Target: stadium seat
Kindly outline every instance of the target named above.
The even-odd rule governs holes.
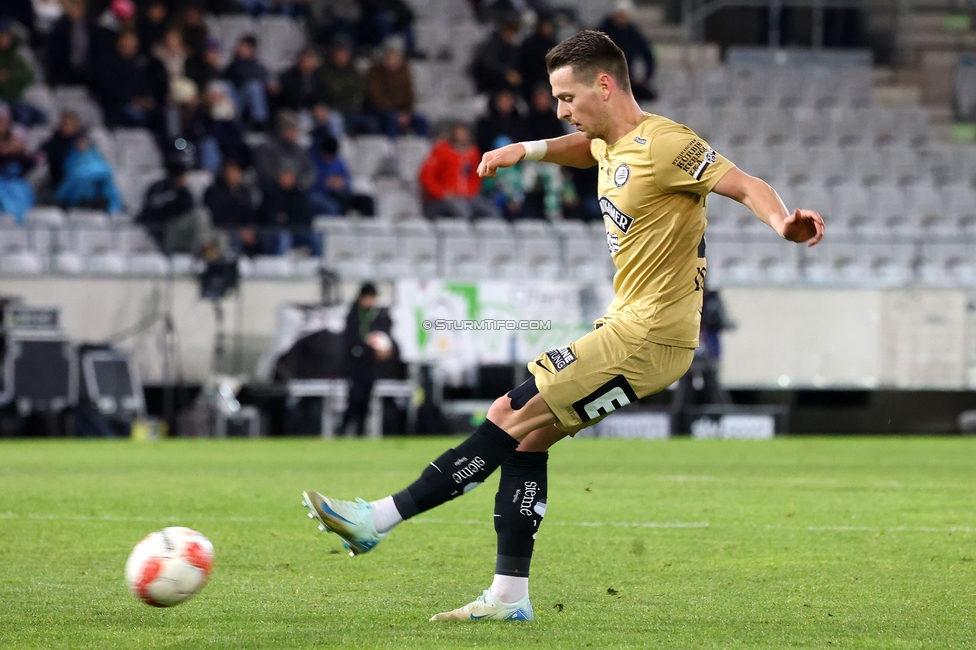
[[[157,276],[162,276],[170,274],[170,261],[166,256],[158,252],[143,252],[131,255],[128,260],[129,268],[129,272],[134,275]]]
[[[526,277],[555,280],[561,278],[562,264],[559,242],[548,222],[540,220],[520,220],[513,223],[513,230],[516,248],[516,265],[521,267]]]
[[[306,44],[304,25],[301,21],[287,16],[264,15],[257,20],[256,31],[260,38],[258,51],[260,60],[274,73],[281,72],[293,64],[297,54]]]
[[[77,114],[83,125],[90,126],[100,125],[104,123],[101,108],[92,98],[85,86],[58,86],[53,92],[55,108],[57,113],[70,109]]]
[[[72,239],[71,250],[86,255],[93,255],[113,251],[115,248],[113,231],[108,229],[75,228],[72,232]]]
[[[919,269],[921,282],[926,285],[942,287],[976,287],[976,261],[973,257],[973,248],[971,244],[952,242],[929,242],[922,245],[921,262]]]
[[[121,275],[126,274],[129,270],[128,259],[121,253],[110,251],[96,253],[87,258],[86,263],[86,269],[89,273],[105,275]]]
[[[7,274],[14,274],[33,275],[44,273],[47,269],[47,258],[34,252],[25,250],[13,253],[6,253],[0,252],[0,272]]]
[[[438,264],[438,239],[430,222],[422,219],[409,219],[397,223],[395,231],[400,251],[400,256],[413,276],[420,278],[437,276],[439,271]]]
[[[356,234],[350,233],[328,232],[324,243],[323,266],[337,272],[341,277],[362,278],[370,277],[373,271],[368,259],[363,254],[364,244],[362,238]]]
[[[116,230],[116,245],[119,250],[127,254],[132,255],[139,253],[147,253],[156,251],[157,247],[155,242],[149,233],[145,228],[138,226],[130,226],[128,227],[121,227]]]
[[[72,275],[76,275],[84,273],[87,269],[87,265],[85,257],[80,253],[72,251],[62,251],[53,257],[51,267],[55,272]]]
[[[726,106],[731,102],[733,95],[733,84],[729,78],[731,73],[724,68],[699,71],[694,80],[694,104],[716,107]]]
[[[407,135],[397,138],[395,147],[396,151],[397,169],[399,178],[414,187],[418,184],[419,172],[420,168],[430,153],[431,143],[429,139],[424,137]]]
[[[295,275],[295,266],[294,261],[290,256],[271,255],[273,256],[260,255],[252,258],[253,264],[253,274],[255,277],[268,278],[286,278]]]
[[[38,206],[29,211],[26,216],[26,223],[30,226],[55,228],[59,228],[64,226],[66,222],[66,217],[64,212],[61,208],[54,206]]]
[[[490,261],[484,246],[484,240],[475,237],[473,233],[454,229],[441,229],[439,222],[438,227],[441,238],[442,263],[441,270],[442,277],[449,279],[482,279],[490,277]]]
[[[28,231],[21,227],[4,227],[0,229],[0,254],[12,254],[27,251],[30,247],[29,242]]]
[[[126,128],[124,129],[116,129],[115,134],[116,157],[119,168],[125,170],[128,174],[154,172],[160,170],[162,166],[162,159],[159,151],[151,135],[147,130]]]
[[[389,137],[377,135],[363,135],[353,139],[351,143],[355,151],[355,156],[347,160],[352,175],[372,178],[376,176],[384,166],[389,166],[395,151]]]

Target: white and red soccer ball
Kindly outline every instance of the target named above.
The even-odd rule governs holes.
[[[126,582],[134,595],[147,604],[157,607],[170,607],[184,602],[200,591],[207,584],[212,568],[214,555],[213,544],[201,533],[186,527],[169,527],[150,534],[137,544],[128,558],[125,569]]]

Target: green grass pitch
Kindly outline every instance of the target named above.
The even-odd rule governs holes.
[[[338,496],[378,498],[402,487],[455,439],[317,440],[110,442],[56,441],[0,443],[0,648],[618,648],[976,648],[976,438],[785,438],[769,442],[569,440],[551,452],[549,506],[536,546],[531,591],[537,619],[532,623],[429,623],[431,614],[463,605],[490,585],[494,559],[492,508],[495,479],[466,496],[404,524],[370,554],[350,559],[335,536],[319,533],[300,505],[302,490],[312,488]],[[168,525],[189,525],[210,537],[217,551],[212,581],[198,597],[168,611],[146,607],[127,593],[122,568],[131,549],[145,534]]]

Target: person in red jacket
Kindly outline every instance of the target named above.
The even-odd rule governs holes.
[[[497,208],[489,201],[480,195],[481,181],[477,171],[481,158],[481,152],[473,143],[470,127],[461,121],[451,126],[448,137],[438,141],[420,170],[420,183],[423,196],[425,216],[429,218],[446,217],[490,217],[497,218],[501,216]]]

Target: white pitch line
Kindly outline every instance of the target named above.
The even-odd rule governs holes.
[[[49,514],[45,515],[35,514],[22,515],[8,511],[0,514],[0,519],[58,520],[87,521],[151,522],[170,523],[182,520],[208,521],[245,522],[254,522],[259,520],[249,517],[201,517],[197,516],[179,517],[174,516],[164,517],[124,517],[112,515],[59,515]]]
[[[909,527],[905,526],[891,527],[845,526],[809,526],[801,528],[794,528],[781,526],[767,525],[765,530],[805,530],[811,532],[883,532],[887,533],[910,532],[933,533],[947,533],[960,532],[969,533],[976,532],[976,527],[956,526],[942,527]]]
[[[613,527],[636,528],[705,528],[710,526],[710,522],[683,522],[677,521],[675,522],[550,522],[546,525],[553,526],[584,527]],[[410,519],[410,523],[452,525],[487,525],[492,523],[488,520],[453,520],[429,518]]]

